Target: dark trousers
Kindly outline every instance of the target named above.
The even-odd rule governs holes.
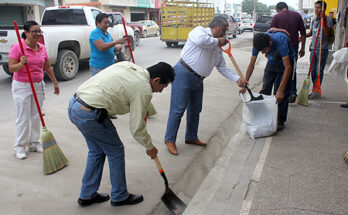
[[[297,72],[296,72],[298,56],[298,49],[295,50],[296,54],[295,59],[292,61],[294,61],[293,68],[293,72],[292,77],[291,75],[289,82],[290,80],[291,84],[290,96],[297,95]]]
[[[285,68],[282,64],[271,64],[268,61],[264,71],[263,84],[262,88],[260,92],[261,94],[270,95],[271,95],[272,91],[272,87],[273,89],[273,95],[276,95],[277,91],[282,80]],[[290,77],[285,88],[284,93],[284,98],[280,101],[278,103],[278,122],[282,122],[283,123],[286,121],[287,117],[288,110],[289,98],[291,87],[291,76]],[[290,59],[291,63],[292,69],[294,64],[294,59]],[[292,76],[292,71],[291,74]]]

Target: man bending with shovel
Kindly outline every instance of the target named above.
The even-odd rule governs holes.
[[[110,199],[109,194],[100,194],[97,192],[100,185],[105,159],[107,156],[110,170],[110,181],[112,186],[111,193],[111,206],[134,205],[143,201],[143,196],[139,194],[130,194],[127,189],[125,174],[125,162],[124,147],[115,127],[111,121],[109,116],[120,115],[130,113],[130,130],[135,139],[146,148],[146,152],[152,159],[156,158],[158,150],[152,143],[152,140],[147,131],[145,121],[146,114],[152,98],[152,93],[157,92],[161,93],[174,79],[173,69],[168,63],[161,62],[146,69],[144,69],[132,63],[125,61],[110,66],[100,72],[82,84],[70,101],[68,111],[69,117],[73,124],[80,130],[86,141],[89,150],[87,160],[86,168],[82,180],[82,185],[78,205],[85,206],[106,201]]]
[[[254,66],[259,52],[261,51],[268,59],[264,72],[263,85],[260,94],[271,95],[273,86],[274,88],[273,93],[276,97],[276,101],[278,104],[278,131],[283,130],[285,121],[286,121],[287,117],[290,90],[291,84],[288,80],[292,73],[293,64],[295,56],[295,52],[292,46],[289,38],[285,33],[279,32],[272,33],[269,32],[265,33],[254,34],[252,56],[246,72],[246,81],[249,81],[254,69]]]

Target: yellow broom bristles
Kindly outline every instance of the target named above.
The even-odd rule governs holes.
[[[348,151],[346,151],[344,155],[344,159],[347,164],[348,164]]]
[[[41,136],[41,141],[43,149],[43,172],[45,175],[54,173],[55,172],[63,168],[68,165],[68,160],[63,153],[56,142],[54,138],[52,133],[45,127],[44,126],[43,131],[43,132]]]
[[[304,80],[302,88],[298,96],[296,101],[298,105],[299,104],[304,106],[308,106],[308,98],[310,82],[309,77],[308,77]]]

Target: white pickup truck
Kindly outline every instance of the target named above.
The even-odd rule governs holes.
[[[96,28],[95,19],[98,14],[104,12],[96,8],[84,6],[63,6],[59,7],[52,7],[46,8],[43,14],[41,24],[41,29],[43,32],[43,40],[47,50],[50,62],[54,67],[55,74],[58,80],[71,80],[76,76],[79,66],[79,61],[88,60],[90,57],[90,52],[89,37],[91,32]],[[8,69],[8,55],[11,45],[17,42],[16,34],[13,28],[7,29],[7,30],[0,26],[0,63],[7,74],[11,75]],[[108,31],[112,36],[114,40],[118,39],[126,35],[122,23],[114,26],[110,26]],[[131,60],[129,49],[127,47],[124,52],[118,54],[117,57],[119,61],[126,60]],[[134,32],[131,27],[127,27],[127,31],[133,51],[135,47],[134,42]]]

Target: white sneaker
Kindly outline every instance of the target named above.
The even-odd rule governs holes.
[[[37,152],[42,153],[43,152],[42,145],[40,144],[36,145],[33,145],[29,147],[29,151],[32,152]]]
[[[23,151],[18,151],[20,152],[16,152],[16,154],[15,154],[17,159],[20,159],[21,160],[26,158],[27,157],[25,152]]]

